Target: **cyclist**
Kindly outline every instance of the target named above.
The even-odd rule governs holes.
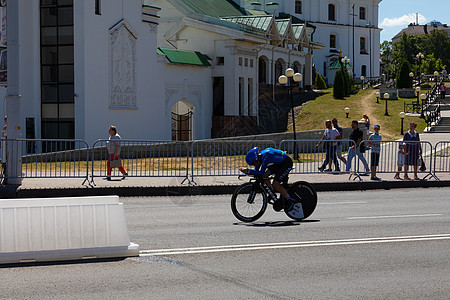
[[[259,152],[258,146],[248,151],[245,158],[248,165],[256,167],[254,169],[250,169],[241,167],[240,171],[246,174],[255,175],[263,175],[266,179],[269,175],[274,174],[273,185],[271,184],[269,180],[266,180],[267,185],[272,188],[272,187],[288,200],[287,205],[288,211],[292,210],[295,204],[295,200],[290,197],[286,190],[281,184],[286,178],[292,169],[293,165],[292,159],[283,151],[272,148],[267,148]],[[284,207],[281,199],[278,199],[273,206],[274,210],[279,211]]]

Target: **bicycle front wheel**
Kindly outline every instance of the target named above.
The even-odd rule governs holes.
[[[238,220],[245,222],[253,222],[260,218],[264,213],[267,207],[267,196],[265,192],[260,185],[253,183],[245,183],[236,189],[232,196],[231,201],[231,208],[234,215]]]
[[[285,211],[287,216],[295,220],[300,220],[308,218],[314,211],[316,207],[317,203],[317,194],[314,188],[309,182],[299,181],[292,184],[288,190],[288,194],[295,200],[296,204],[289,211],[286,206]]]

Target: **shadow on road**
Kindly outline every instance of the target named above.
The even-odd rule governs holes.
[[[301,221],[277,221],[273,222],[255,223],[233,223],[233,225],[238,225],[256,227],[278,227],[297,226],[302,224],[300,223],[309,223],[320,222],[320,220],[303,220]]]

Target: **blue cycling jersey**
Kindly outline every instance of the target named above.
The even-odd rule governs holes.
[[[266,148],[260,152],[261,157],[262,157],[260,166],[255,167],[255,169],[249,169],[249,174],[254,175],[263,175],[265,172],[269,164],[281,164],[288,155],[283,151],[277,149],[271,148]]]

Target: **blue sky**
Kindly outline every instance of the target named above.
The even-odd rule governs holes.
[[[416,18],[416,13],[419,13],[419,24],[423,25],[432,20],[436,20],[441,22],[450,26],[450,0],[382,0],[380,4],[379,21],[379,27],[383,29],[381,33],[381,42],[385,40],[389,40],[409,24],[415,22]]]

